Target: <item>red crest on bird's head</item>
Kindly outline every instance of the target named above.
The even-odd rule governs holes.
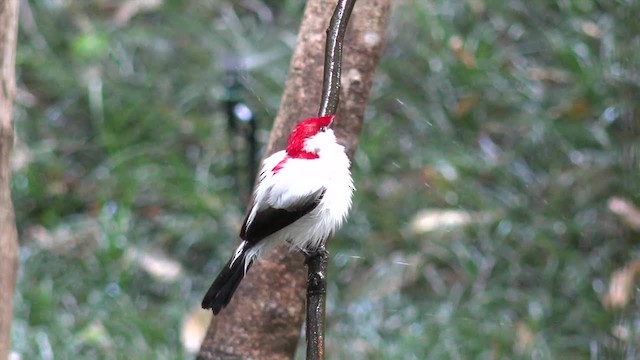
[[[304,148],[304,141],[329,127],[335,118],[335,115],[328,115],[328,116],[309,118],[298,123],[289,136],[288,145],[286,150],[288,155],[292,157],[309,158],[317,158],[317,154],[307,152]]]

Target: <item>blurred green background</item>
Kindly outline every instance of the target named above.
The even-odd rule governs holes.
[[[327,352],[330,359],[635,359],[640,357],[640,309],[633,277],[639,272],[640,190],[639,160],[640,40],[640,2],[623,0],[481,0],[449,1],[395,0],[386,49],[377,75],[353,169],[357,191],[350,221],[329,244],[332,255],[328,304]],[[255,113],[259,149],[264,145],[278,106],[304,5],[300,1],[22,0],[17,61],[18,87],[15,122],[18,140],[14,154],[13,191],[21,241],[20,268],[13,329],[13,350],[23,359],[191,359],[181,339],[192,332],[190,316],[216,272],[229,255],[243,215],[242,199],[247,195],[247,147],[242,135],[229,135],[224,101],[232,97],[246,103]],[[239,86],[230,93],[225,87],[225,68],[240,65]]]

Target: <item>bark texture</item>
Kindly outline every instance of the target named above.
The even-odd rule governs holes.
[[[8,359],[11,338],[12,302],[16,281],[18,250],[18,246],[14,212],[10,190],[10,156],[13,145],[13,127],[12,122],[13,102],[15,94],[15,61],[18,0],[1,0],[0,5],[0,359]]]
[[[197,359],[290,359],[294,357],[304,317],[306,273],[302,254],[289,252],[285,247],[280,247],[255,264],[241,284],[229,306],[213,318]],[[364,114],[376,67],[382,52],[384,35],[390,12],[390,0],[364,0],[355,5],[344,44],[340,102],[334,127],[339,142],[345,145],[351,158],[355,152]],[[285,147],[289,132],[299,120],[317,115],[321,97],[324,61],[325,32],[337,1],[325,0],[309,0],[306,6],[279,111],[274,123],[265,157]]]

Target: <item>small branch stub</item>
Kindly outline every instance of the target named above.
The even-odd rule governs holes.
[[[308,292],[312,295],[319,295],[326,294],[326,288],[322,287],[322,283],[326,283],[326,279],[325,275],[321,272],[316,272],[311,274],[308,285]]]
[[[322,287],[324,283],[326,286],[326,273],[320,270],[327,267],[325,266],[328,264],[329,252],[323,249],[316,252],[308,255],[307,260],[307,265],[311,268],[319,270],[309,274],[307,285],[307,292],[311,294],[326,294],[326,287]]]

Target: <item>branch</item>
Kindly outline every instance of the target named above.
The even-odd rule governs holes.
[[[286,246],[281,246],[268,254],[253,266],[239,287],[231,303],[219,314],[213,318],[197,358],[201,360],[220,359],[290,359],[294,358],[305,314],[305,270],[300,266],[304,257],[298,252],[291,253]],[[349,30],[344,42],[345,54],[342,65],[342,93],[334,128],[337,137],[346,148],[351,159],[356,148],[364,114],[375,71],[382,51],[384,35],[390,12],[390,0],[370,0],[361,2],[350,22]],[[337,1],[321,0],[308,0],[298,36],[278,114],[274,121],[270,139],[264,157],[286,147],[287,137],[296,123],[302,119],[315,116],[322,90],[325,44],[319,37],[327,28],[327,22]]]
[[[306,360],[319,360],[324,359],[324,340],[325,320],[327,276],[327,271],[329,256],[323,243],[319,248],[316,253],[310,255],[307,259],[308,272],[307,287],[306,326]]]
[[[307,259],[308,272],[307,285],[306,328],[306,360],[324,360],[324,337],[326,310],[327,271],[329,255],[324,245],[328,239],[323,239],[317,251],[309,255]],[[319,116],[324,116],[336,113],[339,101],[341,83],[342,51],[347,26],[356,0],[340,0],[336,7],[326,32],[327,36],[325,48],[325,58],[322,95]]]
[[[356,0],[340,0],[337,5],[331,19],[330,24],[326,32],[327,36],[325,48],[325,59],[322,94],[321,103],[319,112],[319,116],[331,115],[336,113],[339,101],[342,60],[342,51],[346,30],[352,10],[355,4]]]

